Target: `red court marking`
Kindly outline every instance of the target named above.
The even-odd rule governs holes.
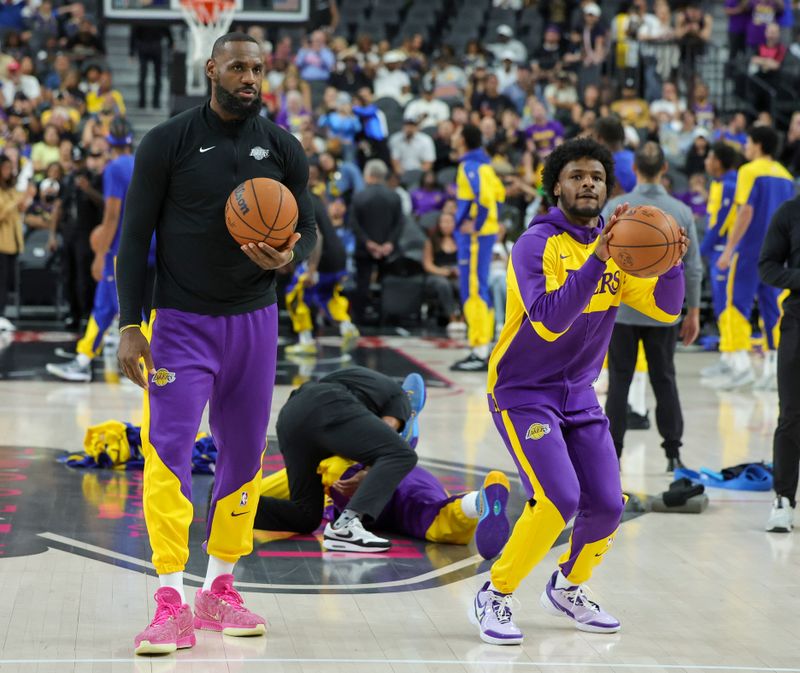
[[[10,533],[11,531],[11,524],[0,524],[0,534]]]
[[[258,557],[277,558],[320,558],[324,555],[329,557],[353,559],[361,559],[373,557],[378,558],[413,559],[423,558],[423,554],[418,550],[409,548],[401,550],[391,550],[374,554],[351,552],[323,552],[322,550],[314,551],[257,551]]]

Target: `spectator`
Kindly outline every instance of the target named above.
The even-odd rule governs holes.
[[[471,106],[473,111],[477,111],[481,116],[491,115],[498,119],[505,108],[515,108],[513,103],[506,95],[499,93],[499,85],[498,78],[493,74],[487,74],[485,81],[485,88],[483,92],[473,94],[471,101]]]
[[[29,20],[29,28],[31,35],[29,42],[32,52],[37,52],[41,50],[49,38],[57,39],[59,35],[59,26],[58,21],[54,12],[51,0],[43,0]]]
[[[15,258],[23,250],[23,239],[20,213],[21,195],[17,190],[15,185],[16,181],[12,162],[6,155],[0,155],[0,331],[12,331],[16,328],[5,316],[8,293],[9,282]]]
[[[618,117],[612,115],[598,119],[594,130],[596,140],[608,148],[614,158],[614,169],[616,181],[616,187],[612,196],[631,192],[636,185],[636,175],[634,171],[634,153],[625,148],[625,132],[622,124]]]
[[[704,219],[707,213],[708,200],[709,194],[707,181],[704,169],[700,171],[690,174],[687,192],[673,195],[679,200],[686,204],[690,209],[697,222]]]
[[[322,180],[327,184],[326,196],[329,200],[340,198],[348,205],[355,195],[364,189],[364,181],[358,167],[352,162],[337,160],[334,153],[337,148],[338,141],[334,139],[329,141],[327,150],[319,155],[319,166]]]
[[[710,41],[713,27],[713,19],[711,15],[704,11],[697,0],[693,0],[676,14],[675,35],[679,43],[681,52],[681,62],[691,77],[696,73],[696,59],[705,53],[706,47]]]
[[[38,184],[35,197],[26,210],[23,219],[25,230],[38,229],[44,229],[50,231],[52,236],[55,232],[56,218],[56,204],[60,191],[60,182],[54,177],[50,178],[51,168],[60,169],[59,163],[55,163],[48,167],[47,176]],[[54,169],[53,174],[57,174]]]
[[[708,87],[704,82],[697,80],[694,87],[692,111],[694,111],[698,126],[705,129],[710,132],[714,130],[714,121],[716,116],[714,107],[710,100]]]
[[[527,64],[521,64],[517,66],[516,75],[516,81],[504,89],[502,93],[511,100],[519,114],[523,113],[526,101],[530,95],[534,94],[534,82],[531,69]]]
[[[455,219],[452,214],[441,213],[436,224],[431,230],[425,242],[423,252],[423,268],[426,274],[425,289],[429,298],[434,300],[438,311],[437,315],[440,325],[446,324],[448,335],[461,331],[463,322],[460,317],[459,278],[456,240],[454,239]]]
[[[499,64],[494,70],[494,74],[497,76],[499,89],[503,91],[516,82],[517,76],[517,65],[514,60],[514,52],[508,49],[500,53],[499,58]]]
[[[434,96],[439,99],[450,98],[462,98],[467,85],[467,76],[463,68],[458,65],[443,49],[431,69],[423,78],[423,87],[432,85],[434,89]]]
[[[346,162],[356,163],[356,137],[362,129],[359,119],[352,111],[351,97],[345,92],[340,92],[337,97],[337,106],[336,111],[328,113],[320,117],[318,124],[320,129],[327,129],[329,138],[336,138],[340,140],[342,149],[342,157]]]
[[[555,148],[563,142],[564,138],[564,130],[562,125],[557,121],[548,119],[546,108],[540,102],[534,101],[531,106],[532,123],[525,130],[526,136],[531,138],[534,143],[537,155],[542,159],[549,155]]]
[[[336,63],[334,54],[327,45],[327,36],[322,30],[316,30],[311,34],[309,46],[299,49],[295,62],[299,70],[300,76],[305,82],[320,81],[328,81]]]
[[[508,25],[502,24],[496,28],[496,42],[487,45],[487,50],[493,55],[496,60],[501,60],[504,52],[509,51],[513,53],[513,61],[517,63],[527,61],[528,53],[526,47],[518,40],[514,38],[514,30]]]
[[[770,106],[770,98],[774,96],[780,81],[780,70],[787,52],[786,46],[780,43],[780,26],[776,23],[771,23],[766,27],[763,43],[759,45],[756,54],[750,58],[750,74],[769,88],[765,91],[762,87],[751,86],[748,98],[755,103],[756,108],[760,110]]]
[[[526,134],[521,128],[521,118],[515,109],[505,109],[501,117],[501,127],[496,136],[495,151],[499,154],[507,158],[512,164],[516,164],[517,160],[522,152],[524,152],[526,144]]]
[[[671,10],[667,0],[656,0],[654,7],[654,20],[646,20],[639,29],[637,38],[641,44],[641,52],[643,60],[645,91],[645,100],[652,101],[657,95],[662,82],[672,79],[679,64],[680,52],[675,43],[675,31],[673,26]]]
[[[27,99],[34,102],[38,102],[41,96],[41,88],[40,84],[36,78],[30,74],[22,74],[19,61],[13,60],[7,64],[7,75],[3,82],[2,91],[3,96],[6,101],[13,101],[17,93],[23,93]]]
[[[117,90],[113,88],[112,75],[109,70],[104,70],[100,74],[96,91],[91,90],[87,93],[86,100],[87,110],[89,114],[95,114],[105,110],[113,110],[113,116],[124,116],[126,112],[126,108],[124,100],[121,93]]]
[[[369,160],[364,168],[364,179],[367,184],[366,188],[354,197],[350,211],[350,225],[356,236],[357,244],[355,256],[356,266],[356,289],[354,299],[354,323],[363,323],[366,316],[370,285],[373,274],[377,270],[379,275],[383,272],[387,259],[395,250],[403,227],[403,215],[400,197],[385,185],[389,170],[381,160]]]
[[[600,7],[595,2],[589,2],[583,6],[583,21],[580,29],[583,59],[579,73],[579,88],[582,89],[589,84],[599,84],[602,67],[605,61],[607,53],[607,36],[605,28],[600,21],[601,13]]]
[[[441,122],[450,119],[450,108],[445,102],[434,97],[434,88],[431,83],[423,84],[422,97],[412,100],[407,106],[404,112],[404,116],[411,118],[416,119],[420,128],[424,129],[429,128],[436,128]]]
[[[714,140],[721,140],[732,146],[741,154],[743,154],[747,138],[746,130],[747,128],[747,117],[742,111],[736,111],[730,117],[726,126],[716,131],[714,135]]]
[[[732,61],[741,53],[743,53],[746,47],[746,36],[752,9],[750,5],[750,0],[725,0],[724,7],[724,11],[728,18],[728,39],[729,55]]]
[[[312,108],[312,97],[310,85],[300,77],[297,67],[293,64],[287,68],[278,90],[281,100],[281,105],[285,105],[285,96],[291,91],[297,91],[302,97],[303,107],[310,111]]]
[[[61,87],[72,67],[70,60],[67,54],[60,52],[54,57],[51,67],[44,78],[43,83],[45,88],[52,90],[59,90]]]
[[[541,47],[535,52],[533,61],[534,75],[534,80],[541,86],[549,82],[560,69],[562,52],[561,35],[559,28],[555,25],[549,25],[546,29]]]
[[[361,159],[359,163],[364,163],[371,158],[378,158],[388,165],[391,160],[388,144],[388,128],[385,114],[372,102],[373,92],[367,87],[362,87],[355,96],[355,104],[353,111],[359,119],[362,129],[360,147],[360,153]]]
[[[611,112],[619,117],[624,124],[628,124],[638,129],[647,127],[649,120],[649,107],[646,101],[639,97],[635,84],[634,79],[627,79],[624,83],[622,89],[622,97],[611,104]]]
[[[438,125],[436,134],[433,137],[436,155],[436,159],[434,165],[434,170],[437,172],[445,168],[453,168],[457,166],[458,161],[454,158],[451,143],[451,139],[455,131],[455,124],[449,119],[442,122]]]
[[[631,0],[623,4],[621,10],[614,18],[612,32],[615,49],[615,64],[619,71],[628,73],[639,68],[639,45],[637,39],[640,28],[647,22],[647,0]]]
[[[571,114],[572,106],[578,102],[578,93],[574,83],[572,74],[568,72],[561,72],[555,76],[555,81],[547,85],[544,90],[544,97],[552,113],[553,117],[561,121],[568,120]]]
[[[338,90],[354,95],[361,89],[372,85],[371,79],[367,76],[359,65],[358,60],[358,52],[354,46],[343,51],[338,55],[343,66],[332,74],[329,83]]]
[[[65,46],[70,53],[72,59],[79,63],[83,63],[91,59],[97,59],[105,55],[105,47],[102,41],[98,35],[96,26],[87,18],[83,18],[79,24],[78,31],[71,37],[67,41]]]
[[[48,125],[44,130],[43,140],[32,145],[31,156],[34,170],[38,179],[43,178],[46,168],[51,164],[59,161],[60,155],[59,146],[60,140],[58,129],[53,125]]]
[[[172,50],[173,40],[169,27],[156,25],[148,23],[135,25],[131,29],[129,43],[129,54],[131,58],[138,55],[139,65],[139,79],[138,83],[139,97],[139,108],[146,108],[146,85],[147,71],[151,63],[153,71],[152,108],[161,108],[162,62],[163,42],[166,41],[168,49]]]
[[[301,133],[304,128],[310,126],[312,116],[309,110],[305,107],[302,94],[298,90],[288,91],[284,96],[280,109],[275,117],[275,123],[293,134]]]
[[[665,81],[662,86],[661,98],[650,103],[649,110],[651,118],[659,118],[662,114],[665,115],[670,123],[678,121],[682,112],[686,109],[686,101],[679,97],[677,85],[672,81]]]
[[[696,134],[687,154],[683,170],[684,173],[691,176],[697,174],[703,175],[705,171],[705,159],[710,149],[709,133],[703,129],[698,128],[698,133]],[[691,209],[696,210],[692,204],[687,202]],[[700,215],[701,218],[705,214],[704,211]]]
[[[11,1],[0,4],[0,34],[5,34],[20,33],[26,29],[26,25],[25,16],[28,4],[25,0],[20,0],[16,2]]]
[[[746,29],[746,46],[749,50],[754,51],[758,50],[759,46],[765,43],[767,27],[771,24],[777,22],[781,17],[784,11],[784,4],[783,0],[750,0],[749,5],[749,11]],[[779,28],[778,41],[780,41],[780,26]]]
[[[415,217],[419,217],[431,211],[440,210],[444,203],[446,196],[440,185],[438,183],[434,171],[428,171],[424,173],[420,186],[411,191],[410,195],[412,203],[412,212]]]
[[[416,119],[405,116],[403,122],[403,128],[390,137],[389,144],[394,172],[400,175],[410,170],[430,171],[437,156],[433,140],[429,135],[419,132]]]
[[[383,66],[379,68],[374,81],[374,94],[376,99],[386,97],[393,98],[403,106],[411,99],[411,81],[407,73],[400,68],[406,59],[405,54],[397,49],[386,53],[383,58]]]

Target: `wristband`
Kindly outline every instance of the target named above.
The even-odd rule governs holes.
[[[290,258],[288,263],[290,263],[294,260],[295,254],[293,248],[290,252]]]
[[[129,329],[135,328],[139,328],[141,326],[137,324],[131,324],[123,327],[119,329],[119,333],[121,334],[125,331]]]

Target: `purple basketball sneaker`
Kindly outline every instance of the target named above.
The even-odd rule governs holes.
[[[549,613],[555,616],[563,616],[571,618],[575,623],[578,630],[587,632],[606,633],[612,633],[620,630],[620,622],[602,609],[599,605],[588,598],[582,585],[576,585],[561,589],[556,587],[556,579],[559,571],[556,571],[546,586],[540,600],[542,607]]]
[[[478,592],[469,611],[470,622],[479,627],[481,639],[485,642],[497,645],[517,645],[523,642],[523,635],[513,622],[511,611],[512,594],[501,594],[489,589],[490,583],[486,582]]]
[[[475,540],[478,553],[485,559],[491,559],[498,555],[503,548],[509,537],[509,524],[506,512],[510,489],[509,481],[505,474],[499,471],[492,471],[487,474],[479,495],[481,502],[480,516],[475,533]]]

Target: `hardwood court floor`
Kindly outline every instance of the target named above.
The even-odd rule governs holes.
[[[80,449],[85,425],[109,419],[140,421],[139,396],[134,386],[119,383],[67,384],[18,377],[0,381],[0,449],[0,503],[0,588],[0,672],[253,672],[511,672],[800,671],[800,542],[795,535],[769,535],[762,531],[769,507],[770,493],[710,491],[711,506],[703,515],[645,514],[624,523],[614,546],[590,583],[595,598],[623,622],[620,634],[588,635],[542,613],[537,599],[563,547],[553,550],[517,593],[516,620],[527,636],[524,646],[503,648],[483,644],[465,616],[475,591],[486,580],[486,567],[471,550],[398,540],[398,548],[407,552],[392,559],[323,558],[316,540],[281,543],[298,545],[296,566],[308,569],[296,583],[289,572],[244,592],[249,607],[269,618],[267,638],[235,639],[200,631],[196,648],[161,659],[133,658],[132,638],[150,619],[157,579],[148,573],[140,520],[129,508],[138,487],[135,475],[84,476],[54,463],[58,451]],[[486,409],[482,375],[451,375],[446,368],[460,354],[442,342],[391,338],[369,341],[357,361],[380,366],[369,351],[387,348],[428,371],[430,399],[421,419],[420,462],[457,488],[474,488],[488,468],[514,470]],[[712,361],[712,355],[681,352],[678,357],[679,381],[686,421],[684,460],[691,467],[718,467],[769,458],[777,405],[775,393],[717,393],[699,385],[698,370]],[[643,496],[660,493],[670,483],[656,431],[630,433],[621,470],[625,489]],[[276,390],[271,428],[290,387],[282,383]],[[23,493],[18,505],[7,497],[18,485]],[[260,561],[266,569],[279,566],[267,555]],[[41,364],[30,360],[24,366],[37,371]]]

